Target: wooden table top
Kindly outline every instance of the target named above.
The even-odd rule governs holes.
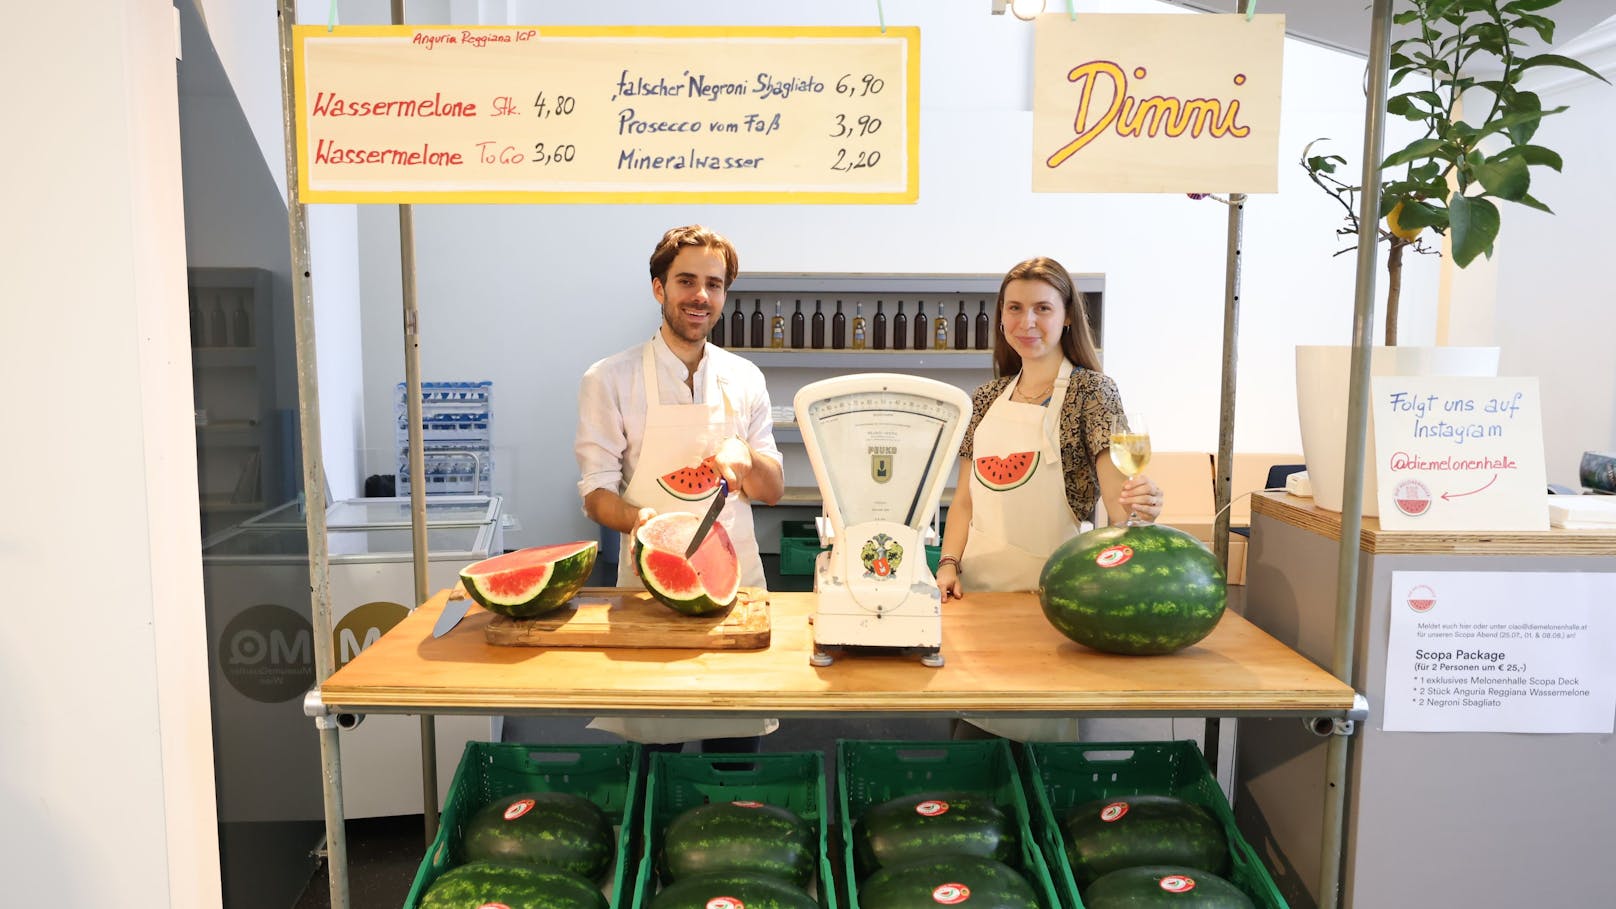
[[[772,640],[767,650],[741,652],[503,647],[486,644],[484,630],[492,615],[475,606],[451,633],[435,640],[430,634],[449,592],[440,592],[319,686],[326,709],[346,713],[646,714],[794,716],[882,713],[896,715],[1070,714],[1115,715],[1342,715],[1353,705],[1352,689],[1231,611],[1204,641],[1175,655],[1130,657],[1100,653],[1070,642],[1049,625],[1032,593],[971,594],[944,607],[943,668],[924,668],[914,656],[847,654],[823,669],[810,666],[813,593],[770,593]]]
[[[1377,517],[1363,517],[1360,531],[1360,552],[1386,554],[1523,555],[1616,556],[1616,530],[1573,530],[1554,528],[1544,531],[1393,531],[1381,530]],[[1342,514],[1318,507],[1312,499],[1293,496],[1282,492],[1260,491],[1252,495],[1252,514],[1266,516],[1334,540],[1340,540]]]

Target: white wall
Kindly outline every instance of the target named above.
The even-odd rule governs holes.
[[[494,380],[498,481],[525,528],[508,546],[594,535],[579,510],[571,450],[577,378],[590,362],[649,337],[657,319],[645,263],[661,230],[679,223],[706,222],[737,242],[743,271],[1000,272],[1027,255],[1052,254],[1073,270],[1106,274],[1106,363],[1129,405],[1148,411],[1161,449],[1216,449],[1227,210],[1215,201],[1152,195],[1031,194],[1030,24],[990,15],[987,3],[886,2],[886,22],[921,27],[921,196],[916,205],[854,206],[650,205],[586,206],[417,206],[416,219],[424,378]],[[1363,61],[1297,42],[1287,42],[1279,194],[1252,197],[1247,207],[1236,447],[1254,451],[1298,451],[1292,356],[1294,344],[1350,342],[1354,256],[1335,257],[1339,207],[1306,181],[1296,162],[1307,142],[1322,136],[1356,162],[1361,141]],[[396,217],[388,207],[361,210],[366,416],[371,472],[391,472],[392,387],[402,376]],[[573,6],[510,2],[509,21],[566,24],[875,24],[875,8],[864,0],[795,5],[786,16],[776,5],[718,0],[681,6],[644,2]],[[1435,259],[1410,262],[1405,279],[1405,334],[1411,342],[1434,339]],[[1080,10],[1173,8],[1131,1],[1079,4]],[[788,479],[811,484],[804,460],[788,451]],[[771,390],[782,404],[789,388]]]
[[[16,121],[34,126],[0,145],[0,172],[7,174],[7,216],[0,234],[6,265],[0,269],[0,380],[14,395],[0,466],[9,481],[0,530],[0,568],[18,593],[0,638],[0,815],[6,819],[0,838],[6,905],[181,907],[218,905],[219,893],[189,368],[173,9],[162,3],[23,5],[7,12],[13,34],[57,38],[16,43],[0,65]]]

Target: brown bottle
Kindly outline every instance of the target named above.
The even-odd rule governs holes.
[[[710,330],[709,342],[719,347],[726,347],[726,329],[727,321],[720,312],[719,318],[715,322],[714,327]]]
[[[815,310],[811,322],[811,348],[816,349],[823,349],[825,345],[825,319],[822,309],[822,301],[815,299]]]
[[[979,300],[979,311],[975,319],[974,348],[980,350],[986,350],[991,347],[990,338],[991,327],[990,319],[985,310],[985,300]]]
[[[795,308],[790,320],[790,348],[795,349],[802,349],[805,345],[804,335],[805,331],[805,317],[801,309],[801,299],[796,299]]]
[[[959,350],[969,349],[969,335],[970,321],[964,310],[964,302],[962,298],[959,302],[958,310],[954,322],[954,349]]]
[[[847,321],[845,316],[842,312],[842,302],[837,299],[835,312],[832,317],[831,322],[832,327],[831,336],[833,349],[845,349],[847,345]]]
[[[897,306],[897,312],[894,318],[893,349],[898,350],[905,350],[909,342],[908,320],[903,311],[903,301],[899,300]]]
[[[750,320],[750,347],[762,349],[770,346],[767,337],[766,320],[761,311],[761,299],[754,299],[754,311]]]
[[[729,324],[727,346],[738,348],[743,348],[747,346],[746,326],[745,316],[738,300],[728,320]],[[722,315],[720,317],[720,322],[715,332],[721,336],[725,334]],[[715,342],[722,346],[726,346],[726,342]]]
[[[884,301],[878,300],[876,306],[876,311],[872,320],[871,347],[876,350],[886,350],[887,320],[882,308]]]
[[[930,319],[925,313],[923,301],[917,301],[916,312],[913,322],[913,350],[922,351],[929,349],[931,345],[931,332]]]

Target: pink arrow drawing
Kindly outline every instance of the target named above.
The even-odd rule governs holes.
[[[1445,501],[1451,499],[1475,494],[1480,492],[1491,486],[1497,479],[1496,472],[1489,481],[1481,487],[1470,492],[1456,493],[1452,493],[1444,492],[1441,497]]]

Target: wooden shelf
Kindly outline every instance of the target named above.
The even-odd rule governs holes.
[[[760,367],[830,369],[853,371],[910,370],[992,370],[992,352],[984,350],[936,350],[914,351],[874,350],[821,350],[728,348],[732,352],[751,360]]]
[[[1360,551],[1370,553],[1400,553],[1478,555],[1607,555],[1616,551],[1616,530],[1570,530],[1555,528],[1545,531],[1387,531],[1381,529],[1377,517],[1363,517],[1360,532]],[[1258,492],[1252,495],[1252,511],[1334,540],[1340,540],[1342,514],[1321,508],[1310,499],[1277,492]]]

